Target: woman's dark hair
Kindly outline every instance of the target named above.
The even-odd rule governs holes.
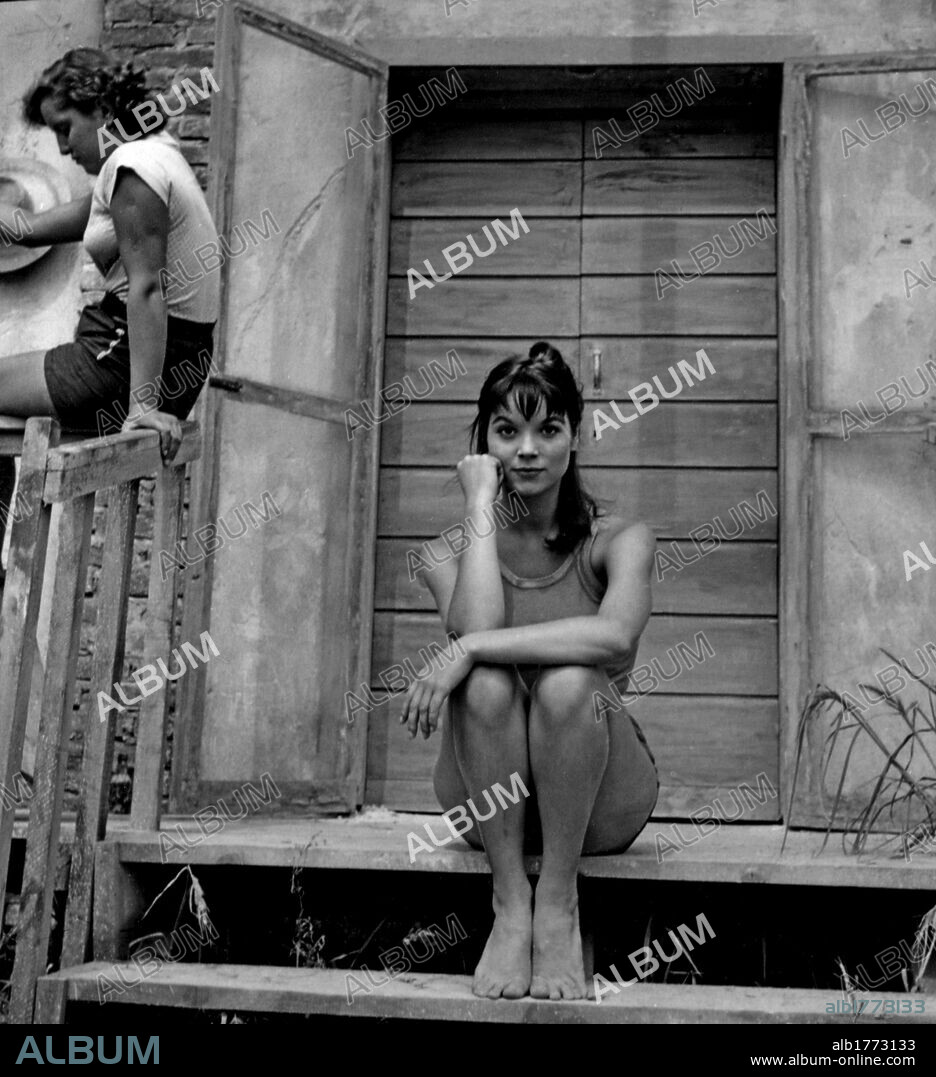
[[[501,362],[488,373],[478,399],[478,411],[470,430],[472,452],[488,453],[487,430],[492,416],[512,399],[525,419],[529,421],[543,401],[547,416],[567,417],[574,437],[580,429],[584,406],[581,390],[572,371],[556,348],[544,341],[537,341],[530,349],[528,356],[512,355]],[[600,513],[597,503],[584,489],[577,466],[577,453],[573,450],[568,468],[561,481],[556,514],[559,532],[555,538],[546,540],[546,546],[555,552],[568,553],[590,533],[592,522]]]
[[[132,110],[149,99],[146,73],[131,61],[121,62],[103,50],[91,48],[72,49],[43,71],[39,78],[22,99],[24,121],[33,126],[45,125],[40,106],[50,96],[57,109],[73,108],[85,115],[90,115],[96,108],[109,109],[128,136],[150,133],[159,129],[167,122],[165,114],[156,107],[155,112],[161,122],[148,121],[148,130],[144,131]]]

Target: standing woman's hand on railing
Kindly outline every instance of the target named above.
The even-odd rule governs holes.
[[[178,418],[170,414],[155,410],[144,412],[137,408],[133,408],[121,427],[121,433],[136,429],[153,429],[160,434],[160,449],[164,465],[169,466],[176,455],[181,444],[182,437],[181,424]]]

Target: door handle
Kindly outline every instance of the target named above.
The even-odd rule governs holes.
[[[602,355],[602,349],[593,345],[592,352],[592,365],[593,391],[598,392],[601,390],[602,375],[601,363]]]

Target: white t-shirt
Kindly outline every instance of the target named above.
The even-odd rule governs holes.
[[[194,252],[210,243],[217,251],[218,235],[206,201],[194,173],[180,151],[178,142],[164,130],[118,146],[106,160],[94,183],[91,211],[82,241],[105,280],[105,288],[125,302],[130,284],[120,257],[113,221],[109,209],[119,169],[128,168],[147,184],[168,208],[169,222],[166,271],[160,274],[160,283],[171,316],[197,322],[215,322],[219,316],[220,274],[203,269]],[[218,262],[203,252],[202,256],[209,266]]]

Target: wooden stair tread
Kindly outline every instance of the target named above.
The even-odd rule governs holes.
[[[826,1006],[840,997],[835,990],[796,989],[644,983],[604,996],[600,1004],[590,1000],[555,1002],[527,998],[513,1001],[478,999],[470,991],[470,977],[444,974],[406,973],[384,984],[382,973],[373,972],[379,987],[354,992],[352,1004],[348,1003],[347,970],[290,968],[268,966],[167,963],[149,978],[108,999],[111,1003],[200,1009],[319,1014],[324,1015],[508,1023],[852,1023],[856,1015],[826,1013]],[[97,961],[40,977],[38,1021],[43,1020],[43,1006],[64,991],[66,1001],[98,1002],[98,975],[115,977],[115,965]],[[933,1013],[890,1015],[882,1019],[897,1023],[933,1023]],[[134,964],[128,962],[116,964],[128,985],[140,978]],[[883,999],[924,999],[932,1006],[936,1001],[930,995],[874,994]],[[883,1020],[861,1014],[859,1021]],[[355,973],[366,984],[362,970]]]
[[[164,854],[168,866],[186,863],[207,865],[238,864],[260,867],[293,866],[353,870],[427,871],[460,874],[488,873],[485,856],[458,839],[446,846],[418,853],[411,865],[406,837],[410,831],[426,837],[422,824],[429,822],[437,836],[448,835],[438,815],[412,815],[384,812],[348,818],[249,817],[228,824],[220,832],[204,836],[190,817],[163,817],[161,833],[182,844],[176,825],[197,845],[182,852],[160,843],[158,834],[113,827],[105,840],[116,845],[121,863],[160,863]],[[670,822],[652,822],[625,854],[583,857],[580,872],[587,877],[673,881],[754,883],[919,890],[936,890],[936,857],[919,853],[911,859],[843,855],[839,835],[833,835],[821,856],[817,855],[825,834],[818,831],[791,831],[784,854],[779,854],[784,830],[780,825],[729,825],[677,852],[669,851],[658,864],[655,837],[659,833],[674,840]],[[526,865],[531,874],[539,871],[538,857],[528,857]],[[677,824],[685,837],[696,836],[690,823]]]

